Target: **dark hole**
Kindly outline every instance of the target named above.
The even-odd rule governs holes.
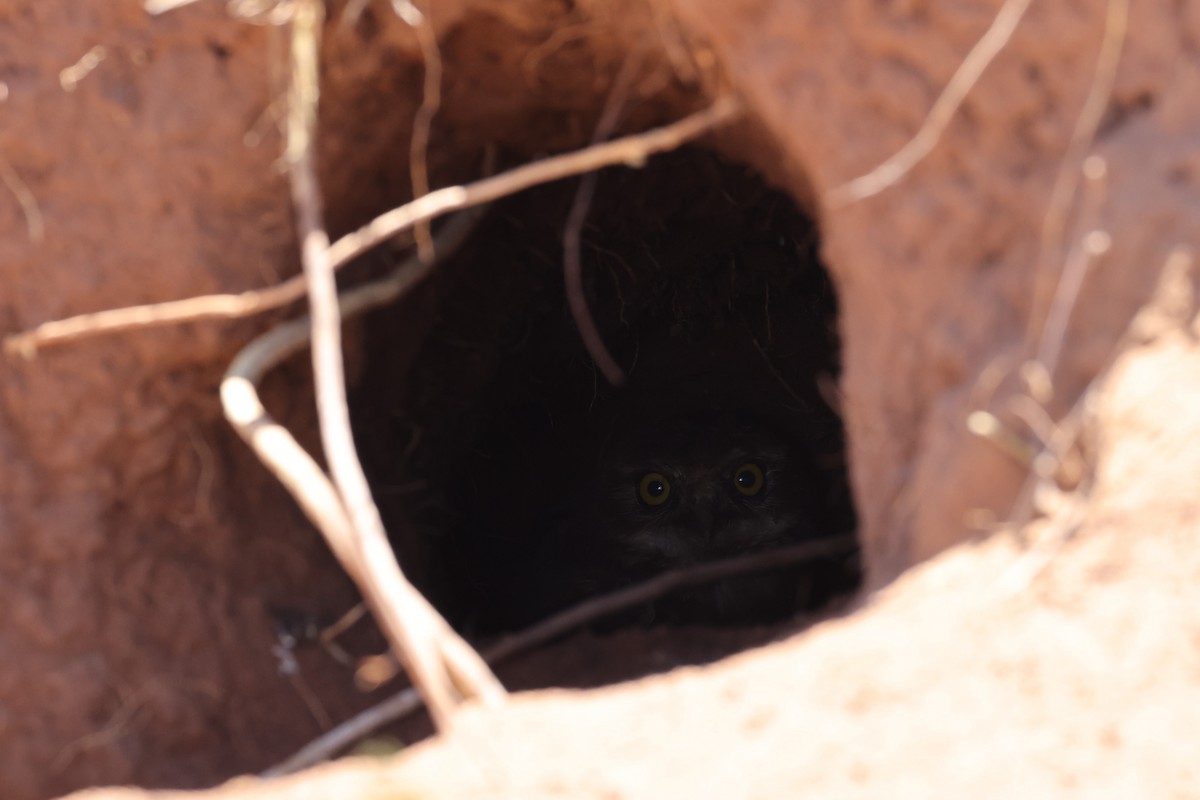
[[[835,292],[818,258],[818,231],[785,194],[768,188],[753,171],[696,148],[654,158],[643,170],[612,169],[602,172],[583,232],[582,256],[587,301],[605,342],[630,377],[623,389],[611,388],[586,354],[564,298],[562,229],[578,183],[570,180],[523,193],[494,205],[470,240],[428,283],[397,307],[376,313],[368,320],[366,362],[355,396],[362,454],[404,564],[454,624],[475,635],[523,627],[566,605],[676,567],[854,531],[855,515],[847,484],[841,419],[827,402],[840,371]],[[819,607],[858,584],[857,555],[695,586],[608,621],[604,626],[677,622],[720,625],[767,622]]]

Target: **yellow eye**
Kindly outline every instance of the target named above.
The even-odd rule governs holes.
[[[651,472],[644,475],[639,484],[639,499],[648,506],[655,507],[660,506],[666,502],[669,497],[671,489],[670,484],[665,476],[657,472]]]
[[[764,475],[760,467],[752,462],[748,462],[737,469],[734,475],[734,485],[741,494],[747,496],[754,496],[762,490],[764,483]]]

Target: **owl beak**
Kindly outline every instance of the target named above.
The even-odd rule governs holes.
[[[719,507],[721,500],[717,488],[709,477],[700,472],[691,482],[691,493],[688,499],[689,511],[687,519],[687,526],[691,533],[692,548],[695,560],[702,561],[713,557],[718,545],[719,534],[718,525],[720,521]]]
[[[693,512],[689,521],[694,532],[694,538],[703,556],[708,558],[717,541],[717,526],[718,518],[714,508],[714,502],[706,497],[702,503],[697,497],[697,507]]]

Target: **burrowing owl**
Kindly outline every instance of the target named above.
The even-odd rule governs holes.
[[[596,470],[573,499],[573,510],[552,527],[533,579],[545,586],[552,605],[561,605],[675,568],[754,552],[814,538],[820,511],[813,469],[802,448],[753,415],[739,411],[702,409],[693,411],[641,412],[632,417],[603,449]],[[795,609],[806,583],[803,571],[788,569],[722,580],[710,585],[680,592],[644,612],[676,621],[735,622],[781,616]]]

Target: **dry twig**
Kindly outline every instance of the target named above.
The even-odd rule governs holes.
[[[932,107],[918,131],[903,147],[870,172],[840,185],[829,191],[825,197],[826,205],[833,210],[875,195],[896,183],[932,151],[959,107],[989,64],[1008,42],[1032,0],[1006,0],[991,25],[962,62]]]
[[[1076,191],[1081,170],[1111,96],[1127,30],[1130,0],[1108,0],[1104,34],[1089,91],[1078,117],[1052,191],[1043,224],[1034,290],[1026,340],[1030,347],[1037,337],[1039,321],[1044,334],[1048,320],[1042,318],[1041,312],[1053,292],[1052,283],[1058,282],[1052,266],[1061,261],[1062,242],[1068,217]]]
[[[221,387],[222,400],[226,415],[237,431],[294,497],[306,514],[329,538],[331,548],[352,577],[359,574],[356,555],[349,546],[350,524],[335,490],[322,470],[286,429],[271,418],[258,398],[256,386],[270,369],[306,347],[310,342],[311,320],[306,316],[278,326],[254,340],[241,351],[230,366]],[[434,265],[410,258],[385,278],[349,290],[339,297],[341,316],[346,319],[395,300],[430,274]],[[464,239],[478,217],[477,213],[467,213],[451,221],[438,238],[438,249],[443,256],[452,252]],[[423,598],[416,605],[426,606]]]
[[[1086,195],[1082,215],[1086,234],[1069,251],[1034,357],[1021,364],[1020,371],[1027,394],[1021,394],[1009,402],[1007,410],[1025,422],[1034,435],[1044,443],[1048,438],[1030,423],[1034,418],[1030,404],[1037,405],[1043,420],[1038,423],[1045,429],[1049,414],[1040,404],[1047,404],[1053,396],[1053,378],[1072,314],[1092,264],[1111,249],[1111,237],[1104,231],[1089,226],[1098,225],[1105,200],[1106,163],[1094,155],[1085,161]],[[1013,366],[1013,358],[996,358],[981,374],[974,387],[969,407],[977,409],[967,416],[968,428],[977,435],[989,439],[1012,455],[1020,465],[1027,467],[1033,463],[1033,449],[1021,434],[1001,422],[1000,418],[983,409],[989,405],[993,394]]]
[[[1042,340],[1035,358],[1046,384],[1036,399],[1044,403],[1050,399],[1050,390],[1071,316],[1082,288],[1083,282],[1093,264],[1111,249],[1111,235],[1102,230],[1092,230],[1085,234],[1082,240],[1068,254],[1055,296],[1044,326]]]
[[[331,512],[338,517],[321,529],[335,553],[359,586],[397,657],[401,660],[439,729],[447,729],[458,694],[491,702],[503,698],[504,690],[480,658],[461,640],[403,575],[391,547],[355,450],[346,400],[340,329],[341,317],[327,235],[324,229],[315,162],[315,136],[318,93],[318,45],[324,9],[320,0],[303,0],[295,5],[292,21],[292,76],[289,109],[287,156],[310,308],[313,364],[320,433],[335,490]]]
[[[1052,398],[1054,377],[1069,321],[1091,263],[1109,250],[1112,238],[1103,230],[1086,228],[1098,223],[1105,187],[1106,166],[1102,158],[1086,157],[1111,95],[1127,29],[1130,0],[1108,0],[1103,38],[1089,91],[1076,122],[1051,195],[1043,226],[1025,342],[1026,351],[1035,351],[1020,369],[1032,401],[1045,404]],[[1011,405],[1009,410],[1022,419],[1043,445],[1021,461],[1030,469],[1004,526],[1018,527],[1028,521],[1036,510],[1038,495],[1057,491],[1056,479],[1083,430],[1086,412],[1094,390],[1112,362],[1093,378],[1062,420],[1047,424],[1048,414],[1034,415],[1024,398]],[[1032,551],[1004,582],[1014,593],[1027,585],[1039,574],[1082,519],[1073,505],[1072,512],[1049,539],[1056,544]],[[1062,240],[1081,174],[1087,179],[1082,211],[1086,233],[1066,257],[1062,270],[1055,274],[1052,265],[1061,259]],[[990,395],[1008,370],[989,365],[977,385],[987,376]],[[1085,494],[1089,483],[1080,466],[1073,477],[1083,482],[1075,492]],[[1020,438],[993,418],[997,422],[993,431],[1010,438]],[[1113,348],[1119,353],[1130,336],[1128,330]],[[968,419],[987,412],[975,411]]]
[[[70,742],[58,752],[50,766],[51,772],[60,773],[78,756],[99,747],[116,742],[127,732],[133,719],[149,700],[156,683],[154,678],[133,691],[121,691],[121,703],[102,726]]]
[[[653,154],[675,149],[739,115],[740,103],[727,95],[707,108],[664,127],[538,161],[470,184],[443,188],[383,214],[332,244],[328,252],[328,261],[335,270],[375,246],[421,222],[431,221],[450,212],[481,205],[538,185],[617,164],[639,167]],[[274,286],[238,294],[212,295],[91,313],[46,323],[5,339],[5,351],[33,357],[39,348],[100,334],[205,319],[242,317],[283,306],[302,298],[307,291],[304,275],[299,275]]]
[[[487,203],[534,186],[618,164],[640,168],[651,155],[672,150],[735,118],[741,111],[741,104],[731,96],[724,96],[706,108],[669,125],[565,154],[549,157],[464,186],[445,187],[379,216],[356,231],[344,236],[332,245],[329,258],[336,265],[342,264],[383,241],[423,221],[431,220],[450,212]]]
[[[392,5],[396,14],[415,31],[422,54],[424,74],[423,80],[422,101],[413,121],[410,144],[410,174],[414,199],[429,194],[430,188],[428,173],[428,147],[432,123],[440,107],[441,97],[442,61],[435,31],[429,16],[429,8],[419,9],[413,0],[392,0]],[[428,221],[415,225],[414,233],[420,256],[424,261],[432,261],[434,256]]]
[[[1071,452],[1076,449],[1091,416],[1098,388],[1103,385],[1120,355],[1145,334],[1146,320],[1161,314],[1169,315],[1173,282],[1192,271],[1196,258],[1190,250],[1179,247],[1169,254],[1160,272],[1155,295],[1134,318],[1113,348],[1110,358],[1081,394],[1065,417],[1057,423],[1052,435],[1035,458],[1010,515],[1010,525],[1022,523],[1031,517],[1036,507],[1038,494],[1057,490],[1055,477]],[[1015,595],[1029,586],[1048,566],[1085,519],[1086,503],[1077,500],[1066,506],[1035,546],[1010,568],[1000,582],[1001,591],[1008,595]],[[1080,486],[1073,492],[1079,497],[1087,498],[1094,479],[1080,466]]]
[[[43,241],[45,231],[44,219],[36,198],[20,176],[7,160],[0,156],[0,180],[9,190],[18,203],[25,218],[27,231],[30,239],[35,243]]]
[[[107,311],[47,324],[6,340],[6,349],[32,356],[40,346],[98,333],[208,317],[235,317],[283,305],[308,294],[312,318],[285,323],[251,343],[232,364],[220,391],[228,418],[319,527],[344,568],[356,580],[440,728],[446,726],[456,695],[500,699],[505,692],[473,650],[454,634],[427,601],[407,582],[394,559],[355,452],[350,432],[341,355],[339,302],[347,308],[351,300],[337,296],[333,270],[389,237],[456,209],[476,206],[538,184],[620,163],[638,167],[652,154],[674,148],[735,117],[739,103],[727,97],[675,124],[573,153],[546,159],[468,186],[456,186],[434,192],[379,217],[331,246],[323,226],[313,140],[318,92],[316,51],[324,9],[317,0],[299,0],[290,6],[292,30],[292,65],[287,156],[305,274],[266,290]],[[269,418],[258,399],[253,383],[271,364],[308,343],[311,337],[322,442],[336,487],[288,432]]]
[[[583,285],[580,243],[583,226],[598,179],[598,173],[593,171],[583,177],[573,199],[563,233],[564,282],[569,308],[586,350],[594,363],[611,385],[618,386],[624,383],[626,375],[606,346],[588,307]],[[644,51],[639,49],[625,59],[613,85],[590,142],[594,146],[611,135],[626,101],[634,77],[643,62]]]
[[[557,613],[525,630],[501,639],[483,651],[485,660],[494,665],[598,619],[654,600],[680,588],[707,583],[726,578],[851,553],[858,544],[854,535],[842,535],[718,561],[695,565],[662,573],[643,582],[583,602]],[[331,757],[356,741],[387,724],[397,721],[420,707],[420,698],[413,689],[405,689],[325,733],[285,760],[262,773],[262,777],[275,777],[292,773]]]

